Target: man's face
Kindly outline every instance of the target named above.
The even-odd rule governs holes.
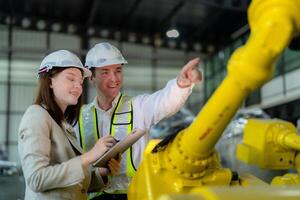
[[[111,65],[103,67],[95,68],[95,72],[93,76],[92,75],[92,80],[95,85],[98,95],[99,93],[109,99],[114,99],[118,94],[122,86],[123,81],[122,70],[122,65],[120,64],[114,64],[116,65]]]

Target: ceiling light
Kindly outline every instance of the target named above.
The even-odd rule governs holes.
[[[213,53],[215,49],[215,47],[211,44],[210,43],[207,47],[207,51],[211,53]]]
[[[28,18],[26,18],[22,19],[22,23],[21,21],[22,24],[23,29],[24,28],[28,28],[30,26],[31,22]]]
[[[90,36],[94,34],[95,34],[95,29],[91,27],[89,28],[88,28],[87,32],[88,36]]]
[[[174,29],[170,29],[172,30],[168,30],[166,33],[166,36],[170,38],[178,38],[180,34],[179,34],[178,30]]]
[[[14,19],[16,18],[12,18],[9,16],[8,15],[5,19],[6,24],[14,24],[16,20]]]
[[[41,30],[45,29],[46,25],[45,21],[44,20],[40,20],[36,23],[38,24],[36,25],[39,30]]]
[[[218,56],[220,59],[224,59],[225,57],[224,51],[219,51]]]
[[[154,39],[154,43],[155,47],[160,47],[162,44],[162,40],[158,37],[157,37]]]
[[[142,39],[142,43],[147,44],[151,43],[150,42],[150,38],[146,36],[145,35]]]
[[[67,28],[68,33],[73,33],[77,31],[77,27],[73,24],[69,24]]]
[[[180,47],[183,49],[187,49],[187,43],[183,41],[180,43]]]
[[[55,32],[57,32],[61,30],[61,25],[59,23],[56,23],[52,24],[52,30]]]
[[[102,29],[100,32],[101,37],[106,38],[109,36],[109,31],[106,29]]]
[[[128,37],[128,41],[134,43],[132,42],[136,42],[136,34],[134,33],[130,33]]]
[[[196,43],[193,45],[194,49],[194,50],[199,51],[203,50],[202,49],[202,45],[200,43]]]

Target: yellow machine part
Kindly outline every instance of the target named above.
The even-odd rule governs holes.
[[[235,187],[231,188],[227,187],[204,187],[195,189],[191,194],[172,194],[164,195],[160,196],[157,200],[242,200],[284,200],[299,200],[300,192],[299,187],[291,187],[287,188],[279,187],[261,186],[259,187],[251,187],[247,188]]]
[[[143,161],[141,165],[137,171],[135,177],[142,177],[140,178],[133,178],[130,187],[128,195],[129,199],[136,199],[143,200],[156,199],[160,194],[169,193],[190,193],[190,191],[196,187],[201,187],[204,185],[229,185],[231,181],[231,171],[228,169],[223,169],[221,168],[212,170],[208,169],[205,172],[206,176],[201,179],[192,176],[196,174],[190,173],[187,171],[181,172],[179,177],[178,174],[168,170],[166,167],[171,162],[167,157],[167,159],[161,154],[156,153],[154,154],[151,152],[154,147],[160,140],[152,140],[148,145],[144,153],[144,157]],[[185,165],[187,161],[182,163],[182,165]],[[201,176],[199,175],[197,173],[196,176]]]
[[[287,174],[283,176],[280,176],[276,177],[272,180],[271,185],[283,186],[292,185],[300,185],[300,178],[299,174]]]
[[[296,170],[297,168],[298,174],[287,174],[283,176],[278,176],[274,178],[273,179],[271,183],[273,185],[292,185],[300,185],[300,155],[299,151],[298,151],[295,156],[295,161],[294,163]]]
[[[272,169],[290,169],[294,168],[295,160],[295,156],[297,148],[300,149],[300,137],[297,133],[297,130],[294,125],[288,122],[280,120],[272,120],[254,119],[250,119],[246,125],[244,131],[244,137],[243,143],[238,145],[237,151],[237,155],[238,159],[243,161],[248,164],[255,164],[261,168]]]
[[[150,142],[144,153],[143,160],[129,187],[128,194],[128,200],[151,200],[156,199],[163,194],[189,194],[195,189],[199,189],[205,186],[229,186],[233,181],[234,177],[229,169],[223,169],[220,165],[218,154],[215,152],[214,147],[228,123],[249,93],[267,81],[271,77],[274,70],[275,63],[277,59],[294,36],[299,35],[300,31],[300,0],[253,0],[248,11],[251,33],[246,45],[236,50],[228,62],[228,74],[224,80],[203,108],[194,121],[188,128],[180,132],[166,147],[155,153],[151,152],[157,141]]]

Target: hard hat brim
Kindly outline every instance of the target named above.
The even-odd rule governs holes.
[[[121,65],[128,64],[128,63],[125,59],[120,61],[118,60],[113,59],[102,63],[93,63],[93,64],[86,62],[85,65],[88,69],[93,68],[99,68],[108,66],[112,65],[116,65],[121,64]]]
[[[76,67],[83,70],[83,76],[84,78],[89,77],[91,77],[92,73],[90,70],[84,67]]]
[[[78,66],[53,66],[49,67],[50,66],[46,67],[42,67],[39,71],[38,74],[42,74],[41,73],[50,71],[52,68],[56,67],[56,68],[60,67],[69,68],[73,68],[71,67],[81,69],[83,72],[83,78],[90,77],[91,77],[92,73],[90,70],[84,67]]]
[[[52,52],[43,59],[39,68],[38,73],[39,74],[46,72],[46,73],[50,70],[55,67],[59,67],[70,68],[72,67],[82,69],[83,73],[83,77],[89,77],[92,75],[91,71],[83,66],[82,63],[78,57],[73,53],[67,50],[60,50]]]

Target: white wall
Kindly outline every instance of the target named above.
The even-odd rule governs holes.
[[[13,52],[12,54],[11,69],[10,86],[11,90],[10,95],[10,103],[9,118],[5,117],[7,113],[8,63],[8,30],[4,27],[0,25],[0,39],[1,37],[0,46],[0,103],[0,145],[4,145],[6,138],[6,134],[7,120],[9,119],[9,128],[8,132],[9,138],[9,145],[8,149],[9,153],[9,160],[14,161],[19,161],[17,147],[17,137],[18,127],[23,114],[27,107],[33,103],[36,91],[37,81],[37,71],[40,64],[47,51],[46,44],[46,33],[33,31],[19,30],[15,27],[12,36],[12,48]],[[50,35],[50,51],[61,49],[67,49],[76,52],[80,51],[80,42],[79,37],[55,33]]]
[[[291,101],[300,98],[300,83],[299,79],[300,75],[300,69],[299,69],[292,71],[280,76],[274,78],[264,85],[261,89],[261,95],[262,99],[261,106],[264,108],[269,107]]]

